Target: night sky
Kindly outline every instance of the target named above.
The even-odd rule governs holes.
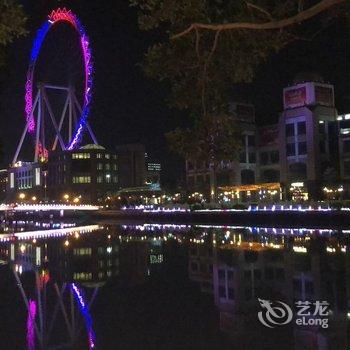
[[[135,10],[130,8],[127,0],[94,0],[55,1],[31,0],[23,2],[28,18],[28,36],[18,40],[9,48],[7,65],[0,70],[0,113],[1,123],[0,136],[4,145],[4,154],[3,165],[6,166],[11,160],[24,126],[24,85],[30,49],[35,32],[43,22],[50,11],[58,6],[70,8],[78,15],[90,38],[94,59],[94,84],[92,108],[90,122],[101,145],[108,147],[118,144],[138,142],[145,144],[148,153],[153,161],[161,161],[164,172],[163,182],[173,182],[181,172],[181,164],[178,159],[168,153],[164,138],[164,133],[184,124],[187,116],[167,108],[165,100],[167,92],[155,82],[146,79],[139,64],[148,45],[156,41],[156,37],[138,30]],[[291,83],[296,74],[301,71],[316,71],[326,80],[335,85],[336,105],[340,113],[350,112],[350,24],[337,22],[311,42],[299,42],[291,45],[278,54],[273,56],[257,70],[255,81],[250,85],[243,85],[231,88],[233,98],[255,103],[257,124],[275,123],[282,108],[282,89]],[[79,60],[71,47],[61,48],[62,40],[57,40],[52,46],[48,46],[49,55],[60,56],[61,62],[57,65],[62,69],[66,66],[75,69]],[[54,60],[49,58],[48,64],[54,65],[51,71],[57,72]],[[66,63],[62,64],[65,51],[68,57]],[[51,68],[46,68],[49,73]]]

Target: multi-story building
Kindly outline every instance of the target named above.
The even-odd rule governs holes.
[[[348,194],[350,181],[350,114],[338,115],[334,102],[334,89],[332,85],[324,83],[321,77],[314,74],[304,74],[298,76],[292,85],[284,89],[283,93],[284,109],[280,116],[277,124],[265,126],[256,126],[253,106],[232,102],[230,112],[238,120],[242,133],[242,151],[238,160],[222,164],[218,172],[217,181],[225,200],[252,201],[271,198],[275,200],[280,198],[304,200],[309,199],[321,199],[326,197],[326,192],[338,193],[338,197],[345,198]],[[209,185],[209,166],[204,164],[193,164],[187,160],[186,166],[187,183],[189,190],[208,193]]]
[[[44,200],[46,196],[47,182],[47,165],[42,163],[24,162],[19,161],[7,170],[7,178],[6,201],[17,201],[42,199]]]
[[[96,203],[101,202],[108,196],[115,194],[119,190],[118,175],[118,162],[116,153],[107,151],[104,147],[97,145],[86,145],[76,150],[52,153],[48,163],[48,191],[50,198],[61,199],[71,197],[83,202]]]
[[[146,172],[145,153],[146,155],[145,148],[142,144],[127,144],[116,147],[116,151],[119,159],[120,177],[120,188],[140,187],[145,185]]]
[[[311,81],[303,82],[297,79],[294,85],[284,89],[284,110],[279,120],[279,138],[281,181],[288,186],[296,182],[304,182],[305,187],[311,198],[321,198],[322,184],[329,181],[325,176],[331,167],[337,172],[339,166],[338,157],[338,148],[336,143],[334,143],[334,136],[339,134],[336,126],[337,112],[334,105],[334,91],[332,85],[323,83],[322,79],[316,76]]]
[[[118,177],[118,162],[116,154],[108,151],[103,147],[98,145],[87,145],[73,151],[68,151],[52,152],[48,161],[44,163],[22,162],[18,162],[8,169],[6,201],[12,202],[17,201],[31,202],[52,200],[59,201],[73,201],[77,203],[83,202],[88,203],[97,203],[103,201],[106,197],[115,193],[119,190]]]
[[[229,113],[238,124],[242,132],[242,149],[239,155],[239,159],[228,162],[221,162],[217,175],[217,180],[218,186],[223,186],[245,184],[251,184],[255,183],[257,176],[256,138],[256,130],[254,105],[243,103],[230,103]],[[187,185],[190,189],[208,194],[209,192],[210,173],[209,164],[205,162],[196,162],[188,160],[186,162]]]

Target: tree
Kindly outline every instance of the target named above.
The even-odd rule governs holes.
[[[170,92],[168,101],[170,106],[187,111],[195,120],[194,132],[199,119],[227,114],[232,85],[239,82],[249,82],[253,79],[256,68],[272,53],[280,50],[293,41],[298,40],[310,40],[340,16],[350,16],[350,1],[342,0],[266,0],[239,1],[207,0],[130,0],[131,5],[137,7],[140,29],[148,31],[156,31],[161,37],[161,41],[150,46],[145,56],[144,69],[148,76],[168,85]],[[236,153],[234,148],[231,153]]]
[[[221,162],[230,161],[234,160],[240,147],[240,131],[232,116],[226,114],[218,115],[209,114],[197,120],[193,129],[187,129],[183,130],[179,128],[167,134],[166,136],[172,151],[176,152],[187,160],[193,162],[201,162],[210,165],[210,196],[213,201],[217,198],[217,188],[216,177],[217,171]]]
[[[5,50],[6,46],[14,41],[14,39],[26,34],[25,24],[26,22],[26,17],[23,10],[22,6],[18,4],[13,0],[0,0],[0,65],[3,65],[5,61]]]

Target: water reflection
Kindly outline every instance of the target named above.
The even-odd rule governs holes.
[[[182,333],[168,344],[178,344],[181,337],[181,348],[212,348],[220,344],[220,348],[261,349],[328,349],[346,349],[348,345],[350,298],[349,244],[348,231],[338,230],[263,228],[224,226],[134,224],[94,224],[15,222],[5,228],[0,238],[0,262],[16,272],[21,281],[34,270],[39,276],[50,276],[50,281],[60,286],[66,283],[90,297],[96,289],[103,287],[97,296],[98,305],[91,311],[97,326],[96,337],[101,349],[108,349],[121,344],[126,348],[156,348],[151,331],[128,328],[127,316],[134,326],[148,311],[147,300],[157,295],[157,303],[151,304],[155,311],[154,317],[166,317],[172,320],[179,314],[177,322],[187,323],[182,317],[192,317],[189,327],[178,326]],[[326,300],[329,304],[329,328],[312,325],[297,325],[293,321],[287,325],[270,329],[260,323],[257,316],[261,308],[258,299],[282,301],[294,308],[296,302],[303,301],[313,302]],[[201,332],[203,346],[195,347],[190,336],[197,333],[198,324],[209,329],[208,334]],[[166,315],[162,314],[165,303],[176,301],[176,292],[180,301],[188,306],[183,310],[168,308]],[[131,343],[123,328],[127,328],[132,335],[151,343]],[[132,292],[144,288],[143,303],[133,300]],[[198,316],[204,300],[209,306],[207,314]],[[162,348],[167,348],[168,329],[162,336]],[[122,315],[121,306],[124,302],[128,304],[128,316]],[[187,285],[193,283],[199,288],[201,297]],[[109,325],[100,326],[107,314],[111,321]],[[168,282],[172,285],[171,293],[162,289]],[[111,310],[119,313],[122,321],[110,315]],[[122,297],[118,294],[126,290],[131,294]],[[219,332],[213,332],[215,327],[211,320],[215,321]],[[184,291],[190,294],[187,301]],[[211,315],[210,303],[214,310]],[[113,335],[119,334],[118,341]]]

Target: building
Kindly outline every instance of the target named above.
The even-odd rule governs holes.
[[[266,126],[256,126],[253,106],[239,103],[232,103],[229,111],[239,123],[242,133],[242,151],[238,160],[224,163],[218,170],[217,181],[222,200],[249,202],[259,200],[293,199],[298,201],[312,199],[318,200],[326,198],[333,199],[346,198],[350,192],[350,114],[338,115],[334,102],[334,87],[330,84],[324,82],[321,77],[315,74],[304,74],[297,75],[293,85],[283,89],[284,109],[279,118],[278,123]],[[188,189],[193,192],[198,191],[208,195],[209,187],[209,166],[204,164],[193,164],[187,160],[186,165],[186,175]]]
[[[146,165],[146,170],[145,183],[148,185],[152,185],[156,184],[160,185],[161,163],[150,161],[148,157],[148,156],[147,152],[145,155]]]
[[[25,162],[20,161],[11,166],[7,171],[8,176],[6,195],[6,202],[12,202],[30,200],[36,201],[38,199],[47,200],[47,166],[45,163]]]
[[[281,180],[288,188],[293,183],[304,182],[305,192],[312,198],[322,198],[322,184],[329,182],[326,176],[328,169],[334,169],[334,172],[338,172],[339,166],[338,147],[334,140],[338,134],[337,126],[336,122],[337,118],[337,111],[334,105],[334,91],[333,86],[329,84],[325,84],[321,78],[317,76],[313,76],[311,81],[302,82],[300,78],[295,81],[293,86],[284,89],[283,93],[284,103],[284,109],[279,120],[279,139]]]
[[[119,184],[121,188],[139,187],[145,185],[146,172],[145,153],[146,155],[145,148],[142,144],[128,144],[124,145],[117,146],[116,151],[118,155],[119,163],[120,176],[119,180]]]
[[[53,201],[62,201],[76,203],[100,203],[106,199],[110,195],[116,194],[119,189],[118,176],[118,160],[116,154],[108,151],[102,146],[89,144],[78,149],[70,151],[64,151],[52,152],[47,162],[38,163],[30,162],[18,162],[8,169],[8,175],[6,201],[11,202],[22,201],[20,202]]]
[[[118,159],[116,153],[110,152],[101,146],[89,144],[73,151],[53,152],[50,156],[48,164],[48,192],[51,199],[70,199],[75,198],[76,202],[97,203],[103,202],[107,197],[116,194],[119,189],[118,172]]]
[[[242,149],[238,160],[230,162],[222,162],[219,167],[217,175],[217,180],[218,186],[223,186],[255,183],[257,177],[256,154],[256,134],[257,130],[255,122],[255,111],[253,105],[244,103],[230,103],[229,114],[237,121],[242,132]],[[202,192],[208,195],[209,191],[210,173],[209,164],[202,162],[195,162],[186,160],[186,176],[188,188],[194,191]]]

